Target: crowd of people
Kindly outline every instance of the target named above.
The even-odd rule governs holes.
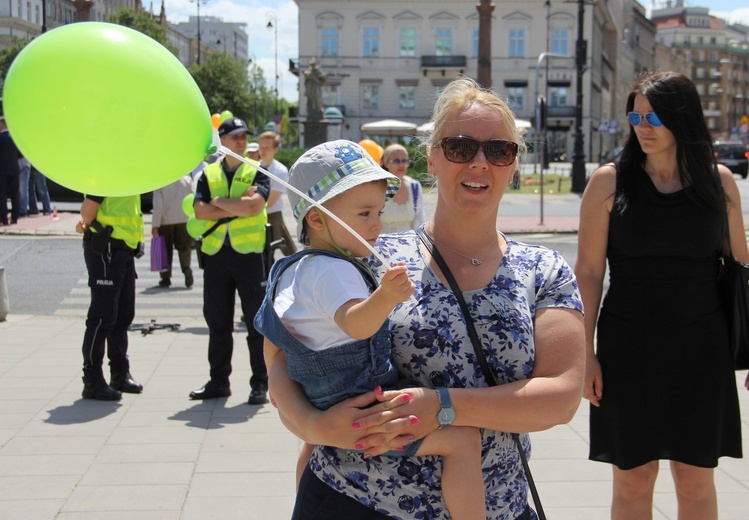
[[[192,251],[196,249],[203,276],[203,312],[208,329],[209,381],[188,395],[193,401],[231,396],[235,298],[239,294],[251,369],[248,404],[273,403],[287,428],[305,442],[298,461],[294,520],[321,518],[535,519],[523,460],[531,455],[530,433],[570,421],[584,397],[590,402],[590,460],[610,464],[613,472],[611,519],[652,519],[654,486],[661,460],[669,460],[681,519],[718,519],[714,471],[721,457],[743,457],[738,391],[728,345],[729,333],[717,287],[718,267],[725,235],[736,260],[749,263],[739,190],[731,172],[716,163],[697,88],[685,75],[661,70],[639,76],[625,104],[630,133],[619,157],[592,173],[581,201],[577,259],[573,270],[556,251],[518,241],[497,228],[500,203],[526,148],[506,101],[466,77],[445,86],[432,109],[433,131],[423,139],[428,174],[435,183],[436,205],[432,214],[425,214],[423,184],[408,175],[409,150],[400,144],[387,145],[378,164],[356,143],[340,140],[312,147],[288,169],[276,159],[281,137],[268,131],[249,143],[250,130],[242,118],[227,118],[217,129],[223,147],[253,160],[251,164],[223,154],[154,194],[153,235],[166,238],[169,269],[160,273],[160,287],[172,285],[172,250],[176,248],[186,287],[193,286]],[[130,372],[127,333],[135,312],[135,260],[142,252],[144,228],[139,197],[85,197],[77,229],[82,235],[92,297],[83,342],[83,398],[109,400],[144,391]],[[0,223],[5,226],[38,209],[30,194],[44,184],[42,176],[20,155],[0,117],[0,197],[13,201],[9,220],[4,210]],[[283,257],[268,267],[265,253],[268,240],[277,240]],[[191,229],[182,205],[190,195],[199,230]],[[298,226],[290,234],[282,215],[287,199]],[[49,200],[40,189],[42,212],[49,212]],[[101,366],[108,355],[109,378]]]

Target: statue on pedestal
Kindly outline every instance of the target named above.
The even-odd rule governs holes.
[[[308,69],[304,71],[305,83],[305,92],[307,105],[307,120],[319,120],[323,118],[322,93],[322,87],[326,81],[326,75],[319,69],[315,58],[313,57],[310,61]]]

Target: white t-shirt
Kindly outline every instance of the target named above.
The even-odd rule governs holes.
[[[269,213],[273,213],[283,211],[285,202],[284,201],[284,195],[286,192],[286,187],[281,184],[271,177],[271,183],[270,190],[272,191],[281,192],[282,194],[272,206],[267,207],[266,212]],[[285,182],[288,182],[288,176],[289,178],[288,169],[281,163],[274,159],[270,165],[266,167],[261,162],[261,166]]]
[[[366,299],[370,294],[369,288],[357,268],[347,261],[320,255],[304,256],[299,262],[288,267],[282,274],[277,284],[274,308],[282,323],[292,335],[313,351],[320,351],[354,341],[351,337],[344,333],[334,321],[335,312],[344,304],[353,299]]]

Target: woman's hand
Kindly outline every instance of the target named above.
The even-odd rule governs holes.
[[[600,400],[602,399],[603,387],[601,366],[596,356],[589,354],[586,359],[585,380],[583,391],[583,397],[591,402],[595,406],[600,406]]]
[[[415,418],[404,412],[396,411],[409,402],[410,396],[397,391],[384,394],[379,387],[373,391],[346,400],[326,410],[316,414],[307,433],[306,440],[315,444],[327,445],[350,450],[362,450],[366,447],[361,440],[362,434],[383,435],[388,438],[397,437]],[[413,441],[412,435],[409,439],[393,445],[393,449]]]
[[[358,430],[360,435],[355,448],[365,450],[365,458],[380,455],[391,450],[396,450],[426,436],[438,427],[437,416],[439,409],[439,401],[435,390],[424,388],[408,388],[396,391],[390,391],[383,394],[376,394],[380,404],[361,411],[367,413],[358,419]]]

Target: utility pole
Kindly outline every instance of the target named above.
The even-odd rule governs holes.
[[[494,4],[489,0],[482,0],[476,6],[479,16],[478,58],[478,76],[477,81],[483,88],[490,88],[492,84],[491,75],[491,15],[495,8]]]
[[[582,127],[583,101],[583,76],[585,69],[587,54],[587,43],[584,39],[584,10],[585,0],[577,0],[578,6],[578,31],[576,47],[577,94],[576,92],[575,123],[574,146],[572,160],[572,184],[571,191],[574,193],[583,193],[586,183],[585,160]]]

